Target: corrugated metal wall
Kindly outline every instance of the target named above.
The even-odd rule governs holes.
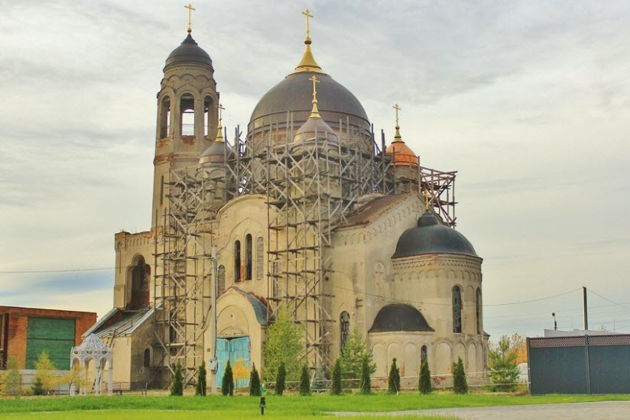
[[[607,335],[601,336],[561,337],[539,338],[528,338],[530,390],[532,394],[563,393],[630,393],[630,335]]]
[[[70,353],[71,349],[74,345],[75,333],[75,325],[76,321],[73,319],[61,319],[29,317],[28,320],[27,341],[26,354],[26,369],[35,369],[35,364],[39,356],[42,352],[46,352],[57,369],[65,370],[70,368]]]

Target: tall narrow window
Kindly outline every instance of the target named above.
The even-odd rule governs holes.
[[[148,306],[149,300],[149,293],[148,280],[149,266],[145,264],[144,258],[140,256],[137,260],[137,262],[131,270],[131,298],[128,307],[131,309],[137,309]]]
[[[151,358],[150,349],[148,348],[144,350],[143,365],[146,368],[150,367]]]
[[[452,300],[453,322],[453,333],[462,333],[462,305],[461,290],[459,286],[454,286],[452,290]]]
[[[340,313],[340,350],[344,350],[343,349],[349,337],[350,329],[350,316],[348,312],[344,311]]]
[[[194,100],[193,96],[190,94],[185,94],[181,96],[180,107],[180,123],[181,121],[180,135],[185,136],[194,136],[195,132],[194,126],[195,121]]]
[[[253,261],[252,254],[253,251],[252,236],[251,234],[247,234],[246,237],[246,277],[245,275],[246,280],[251,280],[252,278]]]
[[[476,320],[477,334],[481,334],[482,332],[482,300],[481,289],[477,287],[476,292],[476,299],[475,303],[476,307]]]
[[[171,115],[171,104],[169,96],[165,96],[162,100],[160,107],[159,124],[159,137],[164,138],[169,136],[170,121]]]
[[[234,281],[238,283],[241,279],[241,245],[240,241],[236,240],[234,246]]]
[[[257,237],[256,246],[256,280],[262,280],[264,272],[264,242],[263,237]]]
[[[217,274],[217,280],[218,284],[217,285],[218,291],[218,295],[221,295],[225,290],[225,268],[222,264],[218,267]]]
[[[211,121],[210,114],[212,106],[211,107],[212,102],[212,98],[208,96],[207,95],[204,99],[204,136],[208,136],[212,133],[211,126]]]
[[[428,364],[428,350],[426,345],[424,345],[421,348],[420,357],[421,367],[425,360]]]
[[[163,203],[164,193],[164,175],[161,176],[160,191],[160,205],[164,204]]]

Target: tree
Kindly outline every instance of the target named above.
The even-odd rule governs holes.
[[[10,356],[7,361],[7,372],[5,373],[4,380],[5,384],[4,386],[6,394],[12,396],[19,396],[22,391],[22,377],[19,371],[18,366],[18,361],[14,356]]]
[[[269,327],[265,343],[263,348],[264,368],[263,376],[266,382],[273,382],[276,378],[280,364],[284,363],[286,372],[286,376],[289,381],[295,381],[299,378],[301,367],[300,356],[304,349],[302,342],[303,332],[301,328],[293,321],[286,307],[281,307],[276,316],[275,322]]]
[[[282,396],[285,389],[286,374],[286,370],[284,362],[280,362],[279,369],[278,367],[275,386],[275,391],[276,395]]]
[[[260,391],[261,386],[259,374],[256,368],[254,363],[250,374],[250,386],[249,395],[252,396],[261,396],[261,389]]]
[[[183,396],[183,376],[181,366],[178,362],[175,368],[175,370],[172,385],[171,383],[170,394],[172,396]]]
[[[388,378],[388,392],[391,394],[397,394],[400,390],[400,373],[396,363],[397,359],[393,357],[393,359]]]
[[[360,388],[362,394],[371,394],[371,389],[370,366],[368,360],[363,360],[361,373]]]
[[[507,336],[503,336],[493,348],[489,350],[488,354],[489,364],[489,370],[488,374],[490,379],[494,385],[493,390],[504,391],[510,391],[514,389],[520,374],[518,367],[518,363],[520,344],[513,338]]]
[[[34,395],[42,395],[54,391],[56,384],[56,379],[53,372],[55,367],[46,352],[41,352],[35,364],[36,371],[35,378],[35,383],[33,389]],[[35,386],[36,385],[42,387],[36,391]],[[40,391],[42,392],[40,394],[36,393]]]
[[[423,394],[427,394],[432,392],[431,375],[428,364],[428,362],[426,359],[421,362],[421,368],[419,378],[419,391]]]
[[[64,375],[60,378],[60,383],[67,385],[70,390],[74,384],[76,388],[75,391],[79,391],[82,387],[87,386],[87,378],[85,374],[85,370],[78,363],[73,365],[68,373]]]
[[[362,369],[364,361],[367,362],[370,374],[374,373],[376,369],[376,365],[373,361],[373,353],[367,349],[365,342],[360,334],[357,330],[353,330],[343,348],[342,349],[340,358],[343,377],[347,379],[359,379],[362,374]]]
[[[44,392],[43,383],[41,379],[36,377],[35,381],[34,382],[31,387],[33,394],[33,395],[38,396],[44,395]]]
[[[339,357],[335,362],[332,373],[331,392],[332,395],[339,395],[342,393],[342,389],[341,376],[342,378],[341,362]]]
[[[302,368],[302,371],[300,381],[300,395],[305,396],[310,395],[310,378],[307,366],[305,364]]]
[[[458,356],[458,361],[453,364],[453,384],[454,392],[458,394],[464,394],[468,393],[468,387],[464,368],[462,359]]]
[[[221,387],[222,395],[227,396],[233,396],[234,392],[234,382],[232,369],[229,359],[227,362],[222,380],[222,385]]]
[[[206,370],[205,361],[202,362],[198,369],[197,380],[195,391],[195,395],[201,396],[205,396],[207,391]]]

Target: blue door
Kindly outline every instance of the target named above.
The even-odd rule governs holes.
[[[247,387],[249,384],[249,374],[251,370],[250,353],[250,340],[247,335],[242,337],[226,338],[217,338],[217,349],[218,369],[216,378],[217,382],[217,386],[221,386],[223,376],[228,359],[232,367],[235,384],[235,387]]]

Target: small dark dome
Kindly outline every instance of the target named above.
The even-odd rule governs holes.
[[[383,307],[378,313],[369,332],[384,332],[407,331],[425,331],[430,332],[434,331],[428,324],[426,320],[419,310],[408,304],[390,304]]]
[[[199,165],[206,166],[216,164],[224,164],[226,155],[229,158],[232,154],[231,150],[224,141],[221,140],[213,142],[200,156]]]
[[[306,140],[314,138],[316,135],[320,138],[327,136],[329,139],[337,141],[338,136],[325,121],[321,118],[310,118],[299,128],[294,137],[294,141],[297,142]]]
[[[212,68],[212,61],[208,53],[200,47],[190,34],[188,35],[180,45],[180,46],[172,51],[166,60],[164,70],[171,66],[181,64],[197,64],[207,66]]]
[[[417,227],[406,230],[399,238],[393,258],[436,253],[465,255],[478,257],[471,243],[462,234],[451,228],[440,223],[435,215],[429,212],[425,212],[420,218]]]
[[[311,112],[312,100],[312,83],[309,78],[315,75],[320,81],[317,87],[319,111],[326,122],[337,126],[340,118],[345,120],[345,115],[358,120],[369,129],[369,123],[367,115],[359,100],[347,89],[327,74],[310,72],[298,72],[289,75],[283,80],[272,88],[260,99],[253,112],[250,119],[250,130],[270,123],[286,123],[287,112],[294,112],[294,122],[305,122]]]

